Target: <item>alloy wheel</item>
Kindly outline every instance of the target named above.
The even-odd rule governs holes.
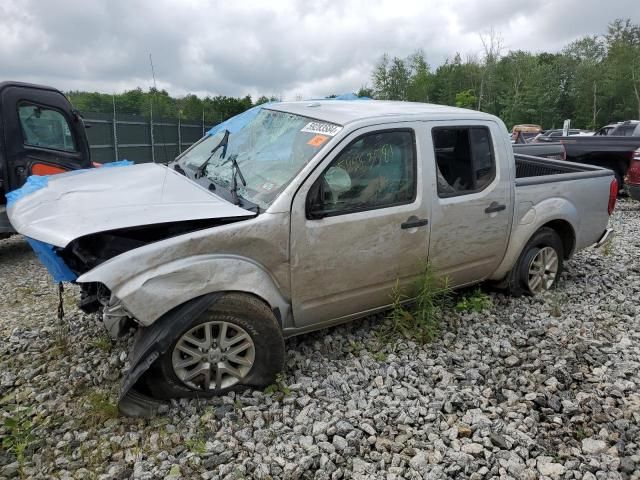
[[[252,368],[255,360],[255,345],[249,334],[242,328],[235,324],[223,321],[212,321],[200,324],[189,330],[179,338],[174,348],[172,356],[172,364],[175,375],[187,386],[192,389],[205,391],[218,390],[230,387],[238,383],[248,375]]]
[[[528,289],[534,294],[550,289],[555,282],[558,270],[559,260],[557,253],[552,247],[542,247],[537,253],[530,262],[528,272]]]

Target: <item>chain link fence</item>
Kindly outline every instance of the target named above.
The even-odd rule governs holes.
[[[159,163],[171,161],[190,146],[204,136],[205,132],[210,129],[213,125],[206,125],[202,122],[184,121],[177,119],[158,119],[117,113],[114,115],[88,112],[83,114],[91,153],[92,161],[103,163],[126,159],[139,163],[155,162]]]

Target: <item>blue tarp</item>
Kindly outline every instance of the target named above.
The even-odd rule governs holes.
[[[102,168],[107,168],[120,167],[133,165],[134,163],[133,161],[125,159],[117,161],[102,164]]]
[[[75,280],[77,276],[65,263],[58,255],[54,249],[54,246],[26,236],[27,241],[31,246],[41,262],[47,269],[53,278],[54,282],[70,282]],[[33,175],[28,177],[24,185],[20,188],[6,194],[7,202],[7,206],[24,197],[38,190],[46,187],[50,176],[41,176]],[[134,163],[128,159],[109,163],[103,165],[102,168],[110,168],[128,166]],[[93,169],[81,169],[68,172],[66,175],[72,175],[82,173]]]
[[[28,177],[24,185],[18,189],[11,191],[6,194],[7,204],[6,202],[7,207],[19,199],[34,192],[47,186],[48,182],[48,176],[43,176],[33,175]]]
[[[268,102],[251,108],[215,126],[208,131],[206,135],[212,136],[222,130],[226,129],[232,134],[236,133],[257,116],[263,106],[268,105]]]
[[[34,192],[47,186],[50,175],[43,176],[35,175],[30,175],[23,186],[6,194],[7,206],[8,207],[18,200]],[[103,164],[102,168],[109,168],[126,166],[134,164],[129,160],[121,160],[104,164]],[[82,173],[95,169],[83,169],[75,170],[64,173],[64,175],[73,175]]]
[[[68,282],[73,281],[78,277],[75,273],[71,271],[62,259],[56,253],[53,246],[49,244],[27,237],[26,238],[41,262],[47,269],[53,278],[54,282]]]

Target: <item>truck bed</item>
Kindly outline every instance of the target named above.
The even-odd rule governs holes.
[[[516,174],[516,186],[523,185],[529,185],[598,177],[610,177],[613,173],[611,170],[599,167],[571,162],[520,154],[515,154]]]
[[[524,155],[515,155],[516,170],[515,189],[516,197],[515,224],[514,236],[521,236],[520,243],[525,242],[532,233],[527,228],[535,218],[545,215],[546,211],[562,210],[575,229],[575,242],[571,247],[567,246],[566,256],[574,251],[592,245],[600,239],[608,220],[607,201],[610,194],[610,186],[614,176],[612,170],[589,165]]]

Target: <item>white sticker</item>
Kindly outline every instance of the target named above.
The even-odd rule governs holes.
[[[300,132],[319,134],[330,136],[334,136],[343,128],[340,126],[328,123],[318,122],[312,121],[307,124]]]

